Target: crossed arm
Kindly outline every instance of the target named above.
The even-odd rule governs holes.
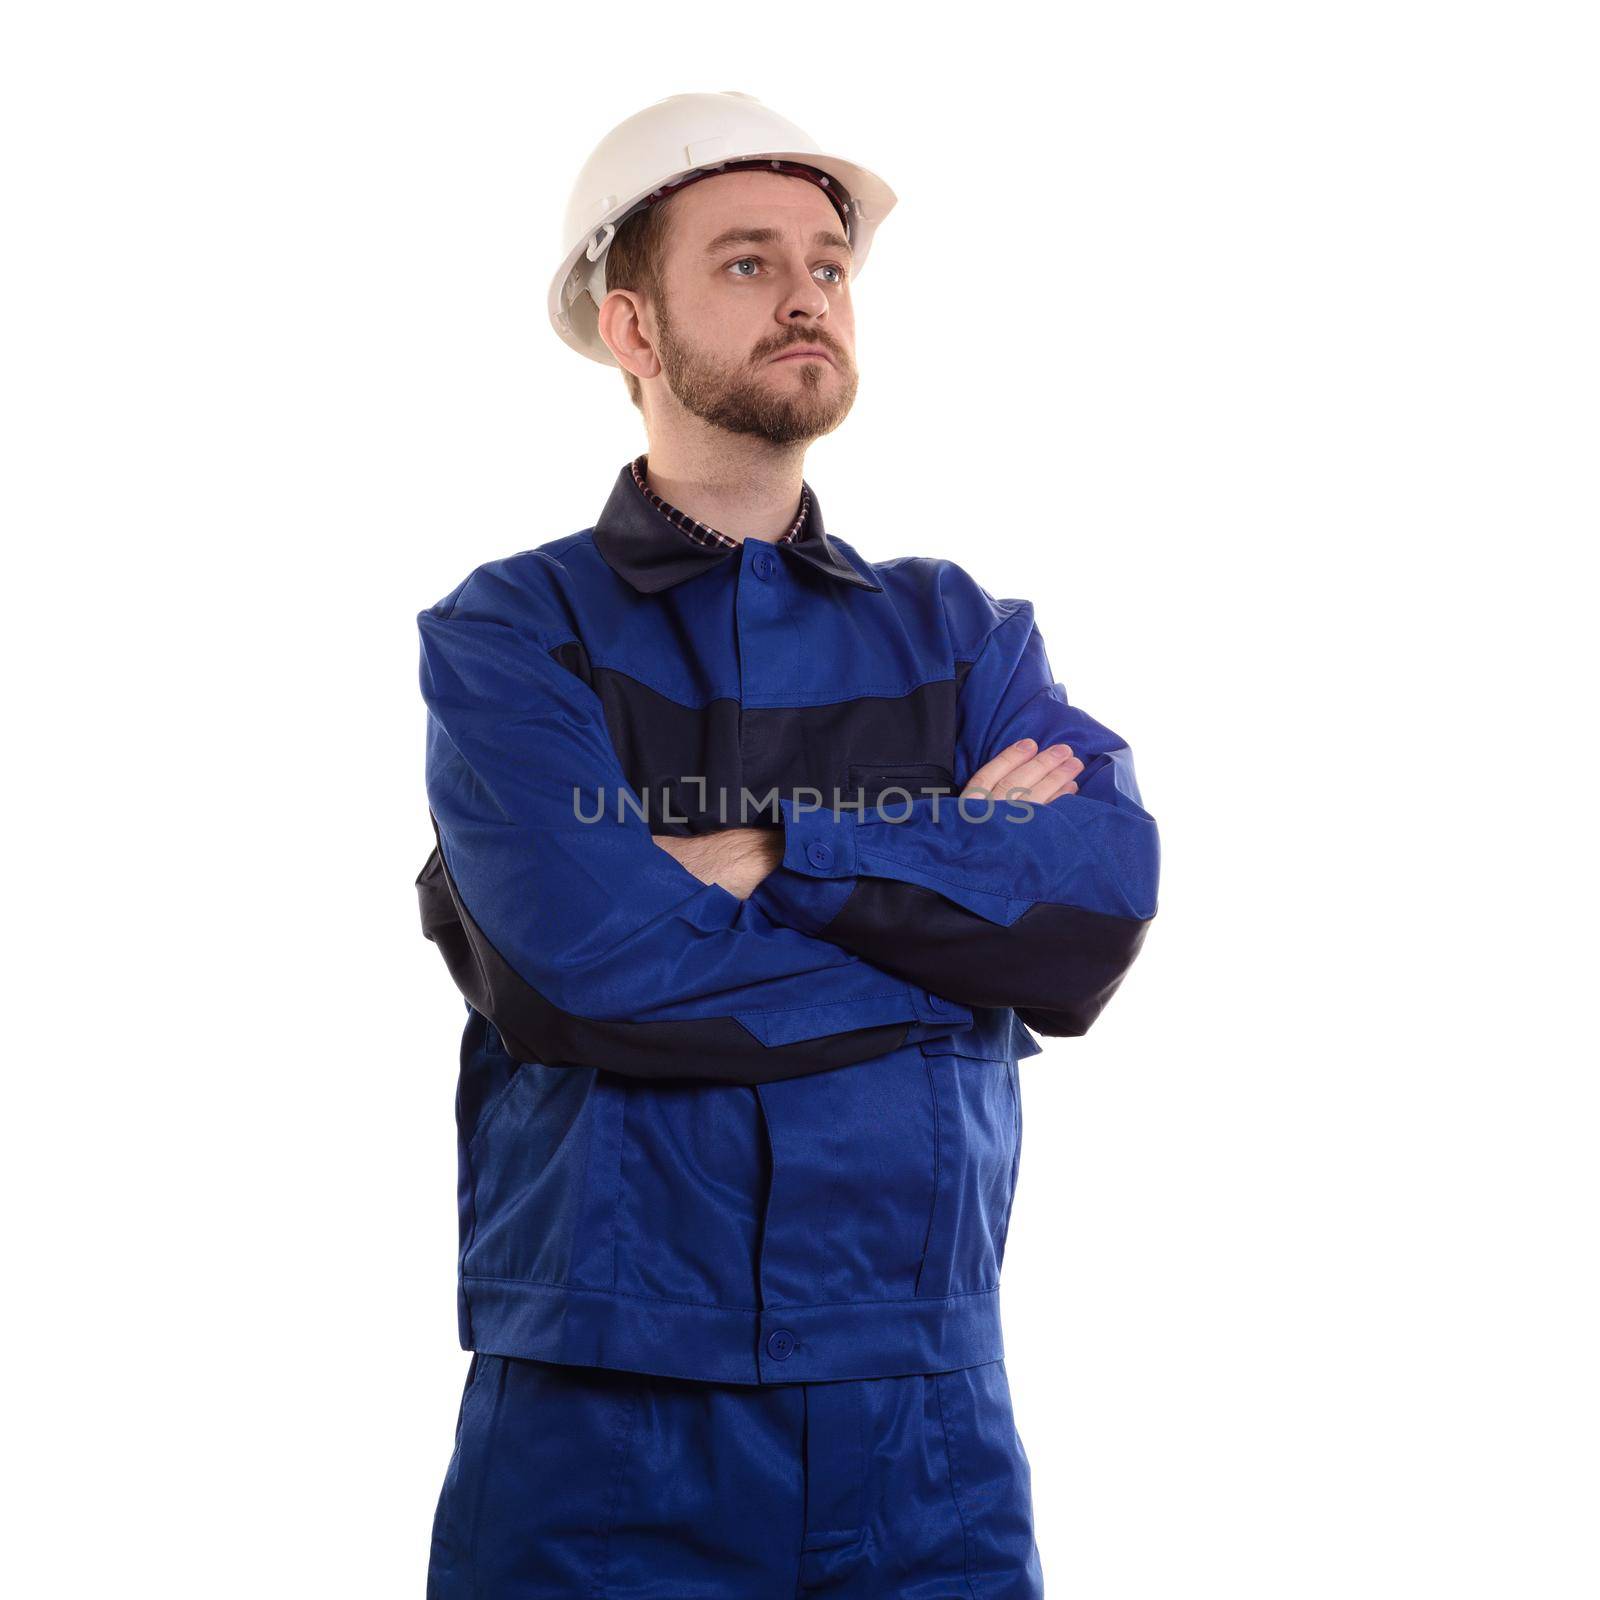
[[[966,1028],[975,1020],[969,1008],[798,929],[716,882],[700,879],[655,844],[643,817],[616,804],[628,785],[598,695],[558,659],[570,634],[541,557],[489,563],[419,618],[421,691],[427,708],[426,788],[437,845],[416,882],[424,934],[436,944],[467,1003],[494,1024],[513,1059],[553,1066],[596,1067],[632,1077],[758,1084],[870,1060],[913,1040]],[[601,817],[579,806],[605,800]]]
[[[957,797],[917,801],[900,815],[807,812],[783,801],[784,829],[741,828],[696,840],[656,839],[691,872],[761,905],[771,915],[968,1006],[1013,1006],[1024,1021],[1043,1034],[1085,1033],[1115,991],[1138,953],[1154,911],[1159,845],[1153,820],[1137,801],[1129,753],[1115,735],[1068,707],[1061,686],[1051,681],[1041,642],[1028,617],[1028,635],[1007,684],[1034,688],[997,726],[1009,739],[975,769]],[[1047,737],[1067,731],[1066,711],[1083,727],[1095,774],[1094,799],[1080,800],[1079,778],[1090,766],[1065,737],[1044,746],[1031,737],[1011,737],[1028,709]],[[1124,762],[1126,791],[1115,784],[1117,758]],[[994,748],[990,729],[980,749]]]
[[[1042,1033],[1082,1033],[1123,976],[1154,910],[1156,839],[1121,739],[1070,705],[1050,676],[1027,603],[1010,602],[963,681],[957,759],[972,788],[1024,776],[1030,791],[1050,796],[1014,825],[1002,805],[985,821],[961,812],[951,797],[917,800],[903,823],[874,811],[802,811],[780,799],[783,827],[662,843],[636,814],[596,821],[576,815],[573,797],[628,789],[598,696],[556,656],[570,634],[539,561],[516,559],[483,567],[419,619],[422,694],[428,709],[426,784],[437,846],[416,882],[423,924],[469,1004],[494,1022],[513,1058],[557,1066],[601,1067],[629,1076],[762,1083],[868,1060],[911,1040],[971,1026],[974,1006],[1011,1006]],[[1063,767],[1035,771],[1049,756],[1006,757],[1025,732],[1073,748]]]
[[[785,839],[783,831],[770,828],[734,827],[710,834],[686,837],[653,834],[654,842],[704,883],[713,883],[746,900],[783,859]],[[969,779],[960,797],[990,797],[1044,804],[1062,794],[1078,792],[1075,777],[1085,766],[1065,743],[1040,750],[1033,739],[1023,739],[1005,749]]]

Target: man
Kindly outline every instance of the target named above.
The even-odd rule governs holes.
[[[1070,704],[1051,671],[1029,601],[995,598],[953,561],[905,555],[874,562],[828,531],[802,468],[807,444],[842,423],[857,391],[851,285],[894,193],[746,95],[674,95],[613,129],[579,176],[550,308],[558,333],[579,352],[622,369],[650,447],[621,468],[594,527],[481,566],[419,618],[435,850],[417,880],[423,917],[468,1003],[460,1074],[461,1340],[474,1353],[433,1533],[430,1599],[552,1596],[1035,1596],[1043,1593],[1026,1458],[1013,1420],[999,1323],[998,1276],[1020,1156],[1019,1059],[1040,1052],[1030,1033],[1082,1035],[1124,977],[1154,916],[1159,847],[1124,740]]]

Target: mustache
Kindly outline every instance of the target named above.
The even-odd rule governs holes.
[[[758,359],[769,360],[790,350],[809,346],[822,349],[827,353],[839,364],[843,365],[842,352],[828,340],[815,336],[802,336],[793,338],[782,344],[764,352]]]

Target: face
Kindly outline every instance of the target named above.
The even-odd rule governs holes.
[[[701,180],[672,197],[663,271],[663,302],[650,305],[647,316],[667,386],[684,409],[719,428],[781,444],[809,441],[836,428],[849,412],[857,389],[850,282],[851,257],[839,213],[817,184],[789,175],[747,169]]]

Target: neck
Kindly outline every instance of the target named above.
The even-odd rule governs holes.
[[[678,509],[741,542],[747,537],[773,542],[786,533],[800,507],[805,445],[775,446],[759,439],[721,434],[690,440],[649,440],[645,475],[651,488]]]

